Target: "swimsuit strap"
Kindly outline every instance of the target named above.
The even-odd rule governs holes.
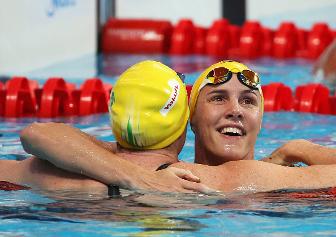
[[[108,185],[108,196],[113,198],[120,197],[120,191],[119,186],[115,185]]]
[[[162,170],[167,168],[174,163],[165,163],[161,165],[155,170],[157,171]]]

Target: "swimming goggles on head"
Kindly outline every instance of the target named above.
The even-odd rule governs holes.
[[[239,81],[244,85],[254,90],[260,90],[260,80],[258,75],[254,72],[246,69],[241,71],[235,72],[232,71],[225,67],[217,67],[219,68],[215,68],[208,73],[203,83],[202,82],[203,86],[207,84],[219,84],[227,82],[232,78],[233,73],[236,73]]]

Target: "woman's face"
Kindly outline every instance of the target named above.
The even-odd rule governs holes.
[[[196,158],[194,162],[211,165],[217,165],[222,164],[228,161],[250,159],[254,159],[254,147],[261,125],[262,115],[261,100],[261,96],[258,90],[253,90],[239,82],[235,73],[228,82],[217,85],[206,85],[200,92],[197,101],[194,114],[191,123],[195,136],[195,140]]]

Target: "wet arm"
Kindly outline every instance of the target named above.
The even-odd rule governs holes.
[[[137,178],[137,176],[131,177],[137,172],[123,172],[134,169],[134,165],[128,162],[124,163],[115,155],[108,150],[103,148],[97,140],[75,128],[61,123],[33,123],[24,129],[21,133],[21,141],[25,151],[37,157],[48,161],[60,168],[73,172],[85,175],[98,180],[106,184],[112,184],[119,185],[126,188],[133,188],[130,181]],[[113,165],[106,166],[107,159],[112,159],[117,158],[119,159],[114,160]],[[121,166],[125,168],[116,169],[115,168]]]
[[[75,129],[71,131],[75,133],[79,133],[83,136],[84,136],[88,139],[93,142],[97,145],[111,152],[115,153],[117,149],[117,145],[116,142],[105,142],[97,139],[93,136],[89,134],[85,133],[78,129]]]
[[[206,188],[203,184],[196,183],[200,181],[188,171],[179,169],[159,172],[148,171],[132,163],[122,159],[107,149],[102,148],[100,144],[92,141],[92,139],[78,129],[72,127],[65,124],[57,123],[52,123],[44,124],[34,123],[22,131],[21,136],[21,140],[25,151],[38,157],[46,160],[63,169],[90,177],[108,185],[113,184],[124,188],[133,189],[150,189],[164,191],[170,191],[172,190],[185,192],[191,190],[206,192]],[[191,180],[192,182],[185,180],[186,179]]]
[[[258,191],[268,191],[282,189],[315,189],[332,187],[336,187],[336,165],[316,165],[304,167],[286,167],[259,161],[238,161],[241,163],[238,167],[239,171],[244,174],[239,181],[240,186],[247,187],[251,186]]]
[[[314,165],[306,167],[281,167],[285,169],[284,171],[280,170],[278,178],[278,184],[280,189],[286,188],[291,189],[318,189],[323,188],[336,187],[336,165]],[[281,186],[285,183],[284,187]]]
[[[264,161],[276,164],[283,165],[292,165],[298,162],[302,162],[308,165],[323,165],[336,164],[336,149],[323,146],[319,145],[303,139],[293,140],[287,143],[280,147],[276,150],[268,157],[262,160]]]

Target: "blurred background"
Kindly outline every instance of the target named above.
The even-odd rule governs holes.
[[[97,64],[97,55],[101,55],[103,50],[102,43],[104,37],[103,32],[109,19],[113,18],[120,19],[141,19],[164,20],[170,22],[175,28],[181,19],[189,19],[197,27],[208,30],[216,20],[223,18],[227,19],[231,25],[243,26],[246,21],[257,21],[265,28],[269,29],[274,33],[281,23],[291,21],[295,23],[296,27],[308,31],[317,22],[325,22],[332,29],[336,29],[336,19],[334,15],[336,8],[336,0],[297,0],[293,1],[287,0],[282,1],[252,0],[240,0],[236,1],[220,0],[143,0],[139,1],[133,0],[1,0],[0,17],[0,77],[4,78],[16,75],[22,75],[34,77],[47,77],[56,75],[66,77],[76,77],[80,78],[96,76],[100,70]],[[116,50],[104,50],[108,54],[121,53]]]

